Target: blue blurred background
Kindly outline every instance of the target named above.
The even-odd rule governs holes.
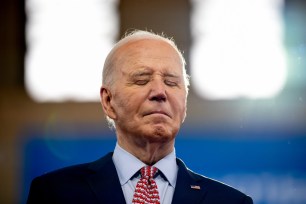
[[[288,67],[288,76],[284,89],[275,97],[267,99],[208,100],[199,97],[191,87],[188,103],[187,118],[180,131],[176,144],[177,156],[183,159],[189,168],[204,175],[229,184],[252,196],[257,204],[306,204],[306,0],[285,0],[283,12],[284,34],[283,42],[286,50]],[[27,17],[24,0],[6,0],[1,2],[0,11],[0,46],[0,178],[1,182],[0,195],[0,203],[25,203],[31,180],[41,174],[64,166],[96,160],[115,147],[115,133],[109,129],[100,106],[99,102],[76,102],[72,101],[39,103],[32,100],[26,92],[24,83],[25,73],[25,58],[27,47],[25,38]],[[183,51],[189,66],[190,48],[193,42],[190,29],[192,5],[190,0],[158,0],[154,1],[136,0],[120,0],[117,6],[119,18],[119,32],[118,37],[123,35],[125,31],[132,28],[147,29],[157,32],[164,32],[169,36],[173,36],[179,47]],[[186,67],[190,73],[190,66]]]

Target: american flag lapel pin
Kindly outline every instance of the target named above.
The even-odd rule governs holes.
[[[191,185],[191,187],[190,185],[191,189],[200,190],[202,188],[200,186],[196,185]]]

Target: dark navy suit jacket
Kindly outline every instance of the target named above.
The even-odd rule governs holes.
[[[76,204],[80,203],[89,204],[124,204],[125,200],[112,158],[112,153],[110,153],[100,159],[91,163],[82,164],[61,169],[41,176],[36,178],[32,181],[27,203],[30,204]],[[181,160],[177,158],[177,164],[179,168],[177,180],[172,202],[174,204],[249,204],[253,204],[252,199],[239,191],[233,188],[221,183],[197,174],[189,170]]]

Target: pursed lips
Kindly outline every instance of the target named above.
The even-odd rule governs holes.
[[[169,117],[170,119],[171,117],[167,112],[160,110],[156,110],[158,111],[150,111],[144,114],[144,116],[146,116],[156,114],[164,115]]]

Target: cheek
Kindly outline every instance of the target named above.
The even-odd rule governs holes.
[[[185,95],[183,94],[176,94],[175,97],[172,102],[173,105],[173,109],[174,113],[178,113],[177,114],[180,118],[184,119],[184,118],[186,114],[186,106],[187,100]]]
[[[116,99],[114,103],[115,110],[117,111],[119,117],[125,117],[129,115],[129,117],[137,112],[138,109],[140,104],[140,99],[139,94],[131,92],[126,92],[123,94],[119,94],[113,98],[117,98]]]

